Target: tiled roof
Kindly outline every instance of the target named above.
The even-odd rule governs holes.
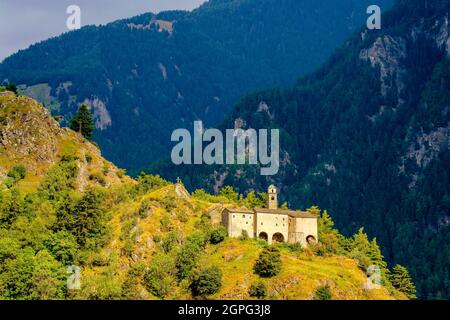
[[[317,216],[304,211],[298,211],[279,209],[275,209],[259,208],[255,208],[254,210],[255,212],[266,213],[279,214],[288,215],[295,218],[317,218]]]
[[[223,209],[231,213],[249,214],[253,214],[258,212],[263,213],[278,214],[283,215],[287,215],[294,218],[317,218],[317,216],[304,211],[298,211],[279,209],[256,208],[252,211],[246,209],[224,208],[226,209]]]
[[[289,212],[289,216],[296,218],[312,218],[316,219],[319,217],[317,216],[304,211],[294,211],[290,213]]]
[[[255,211],[251,211],[247,209],[242,209],[228,208],[223,209],[231,213],[236,213],[249,214],[253,214],[254,212]]]

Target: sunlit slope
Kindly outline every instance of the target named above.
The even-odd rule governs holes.
[[[222,195],[214,196],[200,191],[191,196],[182,183],[173,184],[157,176],[141,176],[136,181],[102,157],[97,147],[74,131],[59,126],[42,105],[29,98],[3,91],[0,95],[0,183],[3,200],[0,232],[4,250],[10,249],[9,241],[16,246],[9,263],[18,263],[27,254],[34,259],[46,255],[52,259],[56,270],[63,272],[71,264],[80,268],[81,287],[77,290],[66,290],[66,278],[50,277],[54,287],[46,285],[38,294],[39,298],[96,299],[193,299],[191,287],[193,276],[209,267],[216,267],[222,274],[220,288],[203,299],[250,299],[249,287],[261,280],[267,287],[267,299],[314,299],[317,288],[326,285],[331,289],[331,299],[402,299],[406,297],[392,288],[364,289],[367,279],[359,261],[334,254],[320,254],[312,248],[303,249],[287,244],[275,245],[280,250],[282,265],[280,273],[270,278],[260,278],[253,270],[256,260],[267,244],[263,241],[245,238],[233,239],[224,236],[217,242],[211,241],[211,234],[219,228],[222,208],[242,205]],[[8,265],[0,273],[0,281],[15,286],[17,281],[13,276],[17,269]],[[29,291],[24,289],[19,294],[8,289],[1,293],[8,297],[30,298]],[[24,177],[11,182],[13,170],[24,171]],[[189,243],[197,243],[193,252],[186,249]],[[15,206],[20,208],[15,215],[10,212]],[[181,270],[188,270],[181,276]]]
[[[222,288],[209,299],[251,299],[248,292],[251,285],[260,280],[267,285],[269,299],[313,299],[316,288],[325,284],[330,285],[333,293],[332,299],[405,299],[403,295],[397,292],[391,293],[385,288],[370,290],[363,289],[368,277],[358,266],[357,261],[346,257],[336,256],[318,257],[310,250],[294,251],[286,246],[280,245],[282,257],[282,272],[275,277],[264,279],[253,273],[253,266],[266,242],[249,239],[237,239],[227,238],[218,245],[208,244],[198,259],[198,264],[202,269],[211,266],[218,266],[223,273]],[[98,259],[110,265],[100,267],[98,262],[93,261],[90,267],[85,270],[85,286],[76,298],[99,298],[112,297],[122,288],[118,285],[109,287],[112,283],[119,284],[128,281],[130,270],[139,265],[144,269],[152,263],[155,255],[161,251],[161,240],[175,230],[180,237],[178,245],[182,245],[187,237],[195,231],[202,217],[210,215],[211,211],[217,211],[218,204],[197,200],[185,194],[183,185],[171,185],[167,186],[147,194],[134,201],[126,202],[113,209],[111,224],[113,235],[111,241],[99,255]],[[173,288],[164,299],[192,299],[186,280],[172,284]],[[139,280],[136,298],[158,299],[147,290],[140,275],[136,275]],[[164,224],[164,217],[170,217],[170,222],[168,226]],[[96,297],[99,291],[103,293]]]
[[[85,139],[81,135],[66,128],[61,128],[58,123],[45,108],[34,100],[24,96],[17,96],[10,92],[1,92],[0,99],[0,179],[5,179],[8,173],[14,166],[23,165],[26,169],[26,174],[24,180],[18,182],[19,188],[24,191],[35,191],[49,169],[63,159],[69,157],[75,157],[78,168],[77,186],[79,190],[85,190],[88,186],[101,185],[106,187],[132,181],[123,174],[124,173],[111,163],[102,158],[100,151],[95,145]]]

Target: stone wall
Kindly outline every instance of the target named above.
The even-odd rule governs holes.
[[[228,229],[228,235],[231,237],[238,237],[242,235],[245,230],[250,238],[254,238],[255,222],[255,217],[254,213],[250,212],[230,212],[225,210],[223,221],[224,226]]]
[[[307,247],[307,237],[312,236],[317,243],[318,240],[317,219],[309,218],[294,218],[290,217],[289,230],[289,243],[300,243],[303,247]]]

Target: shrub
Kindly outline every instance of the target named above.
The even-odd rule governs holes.
[[[103,163],[102,172],[104,176],[105,174],[105,176],[109,174],[110,170],[110,167],[108,163],[106,162]]]
[[[208,240],[207,237],[204,232],[200,231],[195,231],[187,238],[187,242],[192,244],[198,248],[198,250],[204,249],[206,245]]]
[[[196,221],[195,226],[196,228],[201,230],[205,232],[209,232],[210,229],[211,231],[212,226],[210,214],[205,212],[206,213],[203,213],[198,221]]]
[[[241,235],[239,238],[241,240],[245,240],[249,239],[249,236],[247,231],[246,230],[242,230]]]
[[[167,235],[161,242],[161,246],[162,250],[166,253],[169,253],[174,248],[181,242],[181,238],[180,234],[176,231],[172,231],[167,234]]]
[[[198,248],[189,243],[185,245],[181,249],[176,258],[177,279],[182,280],[188,277],[196,266],[198,253]]]
[[[8,91],[12,92],[16,94],[18,93],[16,84],[14,83],[9,83],[5,88],[6,91]]]
[[[234,200],[229,198],[229,197],[222,192],[221,194],[217,195],[213,195],[208,193],[203,189],[196,189],[192,194],[193,199],[201,200],[213,203],[236,203],[237,199],[237,195]]]
[[[314,300],[331,300],[332,296],[331,289],[329,285],[327,283],[326,285],[318,286],[320,287],[316,288],[314,295]]]
[[[177,207],[176,202],[177,204],[177,200],[175,197],[171,196],[166,196],[162,198],[161,203],[162,207],[167,211],[169,212],[173,210]]]
[[[177,220],[183,223],[185,223],[189,221],[189,215],[186,211],[182,210],[176,210],[176,216]]]
[[[55,233],[51,235],[49,239],[45,241],[45,245],[56,259],[65,265],[69,265],[69,264],[73,263],[73,259],[78,249],[78,245],[75,236],[68,232],[64,230]]]
[[[182,247],[176,258],[177,277],[180,281],[190,276],[192,272],[197,265],[198,256],[206,244],[205,235],[201,232],[195,232],[187,238],[186,244]]]
[[[277,248],[273,247],[266,247],[262,252],[259,257],[254,266],[254,272],[262,277],[272,277],[278,275],[281,270],[282,265],[280,252]]]
[[[76,188],[76,179],[79,169],[75,161],[65,161],[62,159],[59,163],[48,171],[46,175],[44,180],[39,187],[39,192],[42,197],[56,203],[58,200],[62,200],[67,192]]]
[[[300,243],[296,242],[297,243],[289,244],[288,245],[288,249],[292,252],[303,252],[304,250],[304,249]]]
[[[20,251],[14,242],[9,241],[5,243],[3,238],[0,249],[10,257],[2,261],[2,267],[0,293],[2,299],[11,299],[18,300],[31,299],[36,300],[40,299],[45,300],[64,298],[64,294],[67,276],[63,265],[54,259],[48,251],[42,250],[35,254],[34,250],[28,246]],[[13,245],[12,249],[9,245]]]
[[[363,253],[355,250],[351,252],[347,255],[351,258],[357,260],[358,264],[358,267],[365,272],[366,272],[369,266],[372,265],[372,262],[369,257],[368,257]]]
[[[102,173],[98,172],[96,172],[89,175],[89,180],[91,181],[95,181],[101,185],[102,186],[106,186],[106,182],[105,178]]]
[[[7,177],[6,179],[5,177],[4,183],[7,188],[11,189],[14,185],[15,182],[13,178],[9,177]]]
[[[124,244],[122,249],[124,254],[128,256],[129,257],[131,257],[134,251],[135,243],[136,243],[135,238],[139,235],[140,231],[138,227],[138,219],[136,218],[132,218],[123,223],[121,228],[121,232],[120,239],[124,241]]]
[[[138,194],[144,194],[148,192],[165,186],[169,184],[168,181],[165,180],[158,175],[147,175],[143,173],[141,173],[137,179],[138,183],[136,187],[135,188],[135,192]]]
[[[280,243],[276,243],[275,245],[276,247],[281,249],[282,248],[286,249],[294,253],[298,253],[306,251],[305,250],[299,242],[293,243],[289,243],[284,242]],[[266,240],[258,239],[263,246],[267,246],[267,242]]]
[[[125,279],[122,285],[122,298],[129,300],[137,300],[142,298],[141,293],[139,286],[144,275],[146,271],[146,265],[142,262],[137,263],[130,264],[130,268],[128,271]]]
[[[128,270],[128,274],[131,276],[135,277],[140,278],[144,275],[145,275],[146,269],[146,265],[145,263],[141,261],[142,262],[133,263],[130,265],[130,269]]]
[[[238,202],[239,194],[234,190],[232,186],[225,186],[220,190],[219,195],[224,197],[230,201],[234,203],[236,203]]]
[[[37,253],[34,259],[33,271],[31,275],[31,292],[30,298],[34,300],[41,300],[60,299],[64,297],[64,292],[66,284],[66,271],[63,265],[54,259],[48,251],[42,250]]]
[[[171,229],[172,228],[169,214],[165,213],[161,219],[160,222],[161,226],[161,230],[164,232],[170,231]]]
[[[119,178],[123,178],[126,174],[126,170],[124,169],[118,169],[117,171],[117,175]]]
[[[147,199],[146,199],[142,201],[140,206],[139,209],[139,215],[141,218],[145,218],[148,217],[150,208],[151,208],[151,201]]]
[[[16,182],[19,181],[25,178],[26,174],[26,167],[25,169],[24,165],[21,164],[13,167],[12,168],[8,173],[7,176],[13,179],[15,183]]]
[[[227,230],[223,226],[219,226],[211,232],[209,240],[211,244],[217,244],[221,242],[226,238],[227,234]]]
[[[147,289],[154,295],[158,297],[163,298],[170,294],[170,292],[174,289],[176,282],[174,271],[175,269],[174,261],[172,257],[168,255],[164,254],[159,254],[153,258],[151,265],[146,273],[144,277],[144,282]]]
[[[267,295],[267,289],[264,283],[263,282],[259,282],[255,284],[252,284],[250,288],[249,289],[249,294],[251,297],[255,297],[259,299],[265,298]]]
[[[312,243],[314,244],[309,244],[309,248],[316,256],[320,256],[322,257],[328,255],[327,247],[326,247],[321,243]]]
[[[217,267],[216,266],[205,269],[194,276],[190,286],[193,296],[198,297],[198,296],[202,297],[210,295],[217,293],[220,289],[222,285],[222,271]]]
[[[160,243],[162,240],[162,239],[161,235],[157,234],[156,233],[153,237],[153,241],[156,243]]]
[[[65,154],[61,156],[61,162],[71,162],[79,160],[79,158],[75,155]]]
[[[121,290],[122,294],[121,295],[122,298],[128,300],[137,300],[141,298],[141,296],[139,290],[139,280],[134,277],[127,274],[127,275],[122,285]]]

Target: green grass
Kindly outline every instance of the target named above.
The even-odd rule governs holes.
[[[209,246],[206,252],[202,257],[200,265],[205,266],[217,265],[223,271],[223,286],[219,293],[211,298],[224,299],[250,299],[248,291],[252,283],[262,280],[268,288],[268,298],[275,299],[312,299],[316,288],[325,283],[330,284],[333,294],[333,299],[394,299],[386,289],[374,290],[367,292],[362,288],[367,278],[363,271],[358,268],[356,261],[348,258],[338,256],[322,257],[314,256],[308,249],[304,252],[293,252],[287,248],[280,247],[282,258],[282,269],[279,275],[272,278],[261,278],[253,273],[253,266],[264,244],[254,239],[242,240],[229,238],[217,246]]]

